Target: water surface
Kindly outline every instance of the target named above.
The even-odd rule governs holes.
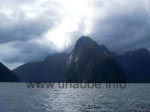
[[[150,108],[150,84],[127,84],[127,86],[125,89],[119,88],[105,88],[107,87],[97,89],[97,88],[88,89],[90,88],[83,89],[81,88],[76,89],[70,88],[61,89],[56,87],[52,89],[53,88],[37,89],[39,88],[29,89],[27,88],[26,84],[20,83],[0,83],[0,112],[114,112],[112,111],[119,112],[149,112]]]

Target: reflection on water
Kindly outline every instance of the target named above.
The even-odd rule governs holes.
[[[107,112],[111,112],[115,111],[116,112],[125,111],[129,112],[146,111],[148,112],[150,109],[150,93],[150,84],[127,84],[127,88],[123,89],[119,88],[103,88],[97,89],[95,88],[91,89],[85,88],[87,89],[72,89],[74,88],[58,89],[57,87],[53,89],[28,89],[25,84],[5,83],[1,83],[0,86],[0,106],[1,112],[96,112],[100,111]]]

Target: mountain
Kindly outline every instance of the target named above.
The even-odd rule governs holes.
[[[54,54],[47,57],[44,61],[38,62],[28,63],[21,66],[15,69],[14,71],[23,82],[31,81],[40,82],[59,82],[64,80],[64,73],[66,61],[68,57],[68,54],[62,53],[57,53],[59,54]]]
[[[103,45],[98,45],[95,41],[88,37],[84,36],[77,41],[77,42],[67,61],[65,76],[67,82],[121,82],[125,81],[123,74],[120,68],[113,58],[112,58],[111,54],[107,48]]]
[[[21,81],[26,82],[30,81],[41,82],[65,82],[63,81],[70,82],[150,82],[150,52],[146,49],[144,48],[137,50],[127,52],[121,55],[116,55],[116,54],[109,51],[104,45],[100,45],[96,42],[90,38],[85,36],[82,36],[76,43],[76,44],[74,48],[70,54],[63,53],[59,53],[48,56],[47,58],[42,61],[38,62],[28,63],[21,66],[15,69],[14,72],[20,79]]]
[[[1,63],[0,64],[0,82],[18,82],[19,80],[17,76],[11,71]]]
[[[115,58],[122,69],[124,73],[128,80],[128,82],[150,82],[150,53],[147,49],[143,48],[141,48],[141,49],[133,51],[130,51]]]

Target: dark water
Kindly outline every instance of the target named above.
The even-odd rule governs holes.
[[[42,89],[27,89],[26,84],[6,83],[0,83],[0,112],[135,112],[150,112],[150,84],[127,84],[127,86],[125,89],[117,88],[105,88],[95,89],[97,88],[87,89],[89,88],[84,89],[80,88],[76,89],[69,88],[63,89],[56,88]]]

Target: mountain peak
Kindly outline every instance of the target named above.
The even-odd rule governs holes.
[[[119,82],[122,77],[122,73],[121,70],[118,66],[114,59],[112,58],[108,49],[103,45],[98,45],[97,42],[86,36],[82,36],[81,39],[80,37],[76,43],[75,47],[71,53],[67,61],[67,65],[65,74],[66,78],[67,81],[80,82],[90,82],[94,81],[98,82],[103,81],[107,82],[111,81],[114,82],[118,80]],[[110,70],[107,70],[108,69]]]
[[[82,46],[86,47],[89,46],[93,46],[97,45],[97,42],[96,42],[89,37],[87,36],[83,36],[79,38],[76,43],[75,48],[84,47]]]
[[[100,45],[95,41],[91,38],[87,36],[83,36],[79,38],[76,43],[74,50],[72,51],[77,52],[79,52],[77,53],[82,52],[82,53],[89,52],[98,52],[96,53],[104,54],[108,55],[110,53],[106,46],[104,45]]]
[[[82,36],[77,40],[80,41],[82,40],[83,41],[89,41],[87,40],[93,41],[90,37],[86,36]]]

